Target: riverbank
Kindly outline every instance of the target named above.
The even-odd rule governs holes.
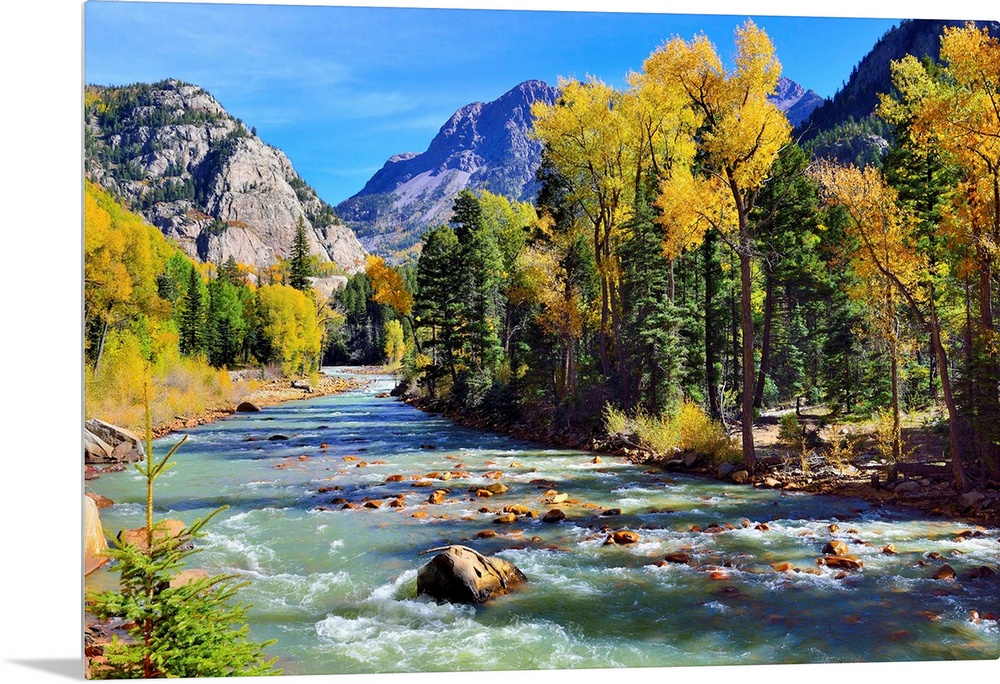
[[[308,399],[351,391],[365,386],[371,382],[367,379],[334,377],[321,374],[315,383],[286,378],[259,380],[238,377],[234,381],[234,395],[240,397],[237,403],[213,408],[188,416],[176,416],[172,419],[153,426],[153,438],[159,438],[177,431],[213,422],[233,414],[240,404],[246,403],[262,408],[282,403],[287,401]],[[365,374],[364,368],[358,374]]]
[[[758,468],[752,476],[735,464],[710,464],[693,454],[658,454],[571,428],[560,430],[544,429],[524,423],[506,424],[497,420],[464,414],[445,403],[408,395],[399,398],[422,411],[441,415],[461,425],[506,435],[560,449],[576,449],[623,458],[648,467],[650,472],[679,472],[751,487],[859,499],[877,506],[890,505],[911,509],[925,515],[957,519],[984,526],[1000,526],[1000,488],[987,486],[963,494],[957,492],[948,467],[912,468],[909,475],[907,466],[893,467],[856,461],[836,463],[814,452],[806,456],[778,442],[776,425],[764,423],[754,425],[754,434],[757,447]]]

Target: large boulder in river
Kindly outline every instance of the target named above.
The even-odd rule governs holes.
[[[144,452],[141,440],[134,433],[122,428],[94,418],[85,422],[85,438],[84,447],[85,463],[130,463],[140,461],[144,458]],[[99,457],[99,451],[93,448],[97,443],[91,437],[96,437],[99,441],[112,448],[107,460],[85,460],[89,458]]]
[[[483,556],[474,550],[464,546],[453,545],[430,551],[443,551],[417,571],[417,595],[427,595],[439,601],[474,604],[483,603],[508,591],[526,580],[524,574],[513,564],[500,558]]]

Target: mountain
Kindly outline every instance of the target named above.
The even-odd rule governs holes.
[[[193,257],[220,264],[232,256],[239,262],[264,268],[289,255],[299,218],[304,219],[310,250],[323,262],[330,262],[350,274],[364,268],[365,252],[356,236],[297,174],[285,154],[263,142],[252,129],[230,115],[206,90],[174,79],[153,84],[138,84],[121,87],[87,86],[85,93],[85,171],[90,178],[121,198]]]
[[[558,90],[539,80],[528,80],[489,103],[476,102],[462,107],[444,124],[424,152],[399,154],[389,158],[361,191],[337,206],[337,211],[355,230],[367,250],[386,255],[404,251],[416,244],[425,229],[449,219],[453,198],[464,188],[483,189],[520,201],[533,201],[537,190],[535,175],[541,156],[541,145],[529,136],[532,127],[531,104],[537,101],[555,103]]]
[[[905,20],[885,33],[855,67],[846,83],[832,98],[826,100],[812,112],[804,126],[806,140],[810,139],[823,131],[829,131],[852,120],[859,121],[873,114],[877,105],[879,93],[889,93],[892,89],[890,63],[911,54],[920,59],[927,57],[936,62],[940,59],[940,38],[946,26],[964,26],[966,21],[913,19]],[[1000,35],[1000,22],[992,21],[972,22],[981,27],[988,26],[991,37]]]
[[[823,102],[823,98],[811,90],[806,90],[799,84],[786,77],[780,77],[775,93],[767,98],[773,103],[785,114],[791,124],[796,127],[809,118],[810,114]]]

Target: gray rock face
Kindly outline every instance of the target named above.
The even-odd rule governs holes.
[[[811,90],[806,90],[796,82],[786,77],[780,77],[776,92],[767,98],[772,102],[785,114],[792,126],[796,127],[808,119],[813,110],[822,104],[823,100],[818,94]]]
[[[140,439],[133,433],[125,429],[94,418],[85,422],[84,443],[84,456],[86,464],[128,463],[140,461],[144,458],[144,450]]]
[[[418,570],[417,581],[417,595],[425,595],[441,601],[476,604],[485,602],[508,591],[526,580],[524,574],[510,562],[496,557],[486,557],[467,547],[453,545],[442,549],[432,560]]]
[[[264,268],[289,255],[299,218],[305,222],[310,250],[324,262],[332,262],[349,274],[364,269],[365,252],[355,235],[297,174],[285,154],[263,142],[241,122],[232,118],[210,95],[199,87],[172,80],[155,84],[116,88],[88,87],[86,142],[86,171],[93,180],[127,200],[141,214],[194,258],[221,264],[231,256],[239,262]]]
[[[541,144],[530,138],[532,123],[530,108],[535,101],[554,103],[559,91],[541,81],[534,80],[522,83],[492,102],[470,104],[458,110],[442,127],[424,153],[405,153],[392,156],[358,194],[338,205],[337,211],[356,230],[367,250],[385,255],[406,249],[417,242],[425,229],[448,220],[455,196],[464,188],[483,189],[520,201],[533,201],[537,192],[535,174],[541,158]]]

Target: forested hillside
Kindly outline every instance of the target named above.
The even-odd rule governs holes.
[[[466,190],[454,201],[452,220],[425,233],[415,277],[390,268],[352,293],[352,325],[373,337],[393,319],[406,331],[403,365],[411,393],[493,423],[532,425],[536,434],[590,436],[630,429],[659,450],[677,447],[686,433],[717,435],[699,448],[723,460],[738,453],[751,474],[756,464],[753,425],[761,410],[779,406],[826,405],[837,416],[875,416],[885,430],[887,456],[902,459],[901,414],[916,412],[948,437],[944,454],[960,491],[1000,474],[997,326],[993,310],[1000,302],[997,73],[979,67],[1000,60],[997,38],[975,27],[945,29],[939,69],[910,56],[892,65],[893,92],[879,97],[878,114],[894,143],[882,159],[884,170],[813,162],[791,137],[792,126],[768,98],[780,76],[780,65],[767,36],[750,21],[736,31],[737,67],[728,71],[704,36],[672,40],[649,56],[630,85],[621,91],[596,80],[562,82],[560,101],[533,106],[534,136],[545,145],[536,207]]]
[[[194,261],[141,218],[120,206],[108,192],[87,180],[84,187],[84,333],[86,414],[133,427],[142,425],[143,377],[152,377],[154,421],[158,422],[179,415],[191,415],[222,404],[232,404],[228,368],[273,366],[275,371],[290,375],[315,373],[326,328],[339,318],[308,289],[308,265],[304,226],[300,228],[287,272],[274,271],[270,282],[255,285],[232,258],[220,267]]]

